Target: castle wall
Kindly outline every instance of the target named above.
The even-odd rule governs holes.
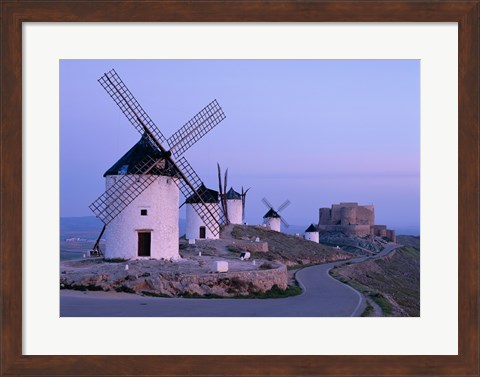
[[[227,202],[227,208],[229,220],[231,224],[241,224],[243,223],[242,204],[242,200],[236,199],[228,199]]]
[[[319,224],[322,225],[327,225],[331,223],[331,209],[329,208],[320,208],[319,211]]]
[[[375,223],[374,209],[373,206],[369,205],[367,206],[358,206],[356,210],[356,224],[363,225],[374,225]]]
[[[356,217],[357,211],[357,207],[341,207],[340,212],[340,224],[343,225],[355,225],[357,224]]]
[[[179,234],[178,224],[179,216],[178,206],[179,200],[179,190],[172,177],[160,176],[136,198],[114,219],[107,225],[104,236],[106,243],[105,258],[137,259],[143,257],[138,257],[138,232],[151,232],[151,258],[158,259],[179,259],[179,244],[178,240]],[[106,186],[107,190],[122,176],[106,176]],[[147,216],[141,216],[141,210],[147,210]]]
[[[387,227],[384,225],[374,225],[373,228],[373,234],[376,236],[383,237],[387,237]]]
[[[331,221],[330,225],[340,225],[341,223],[341,210],[343,208],[339,205],[337,204],[333,204],[331,210]]]
[[[343,202],[339,204],[333,204],[331,208],[319,208],[319,225],[374,225],[375,220],[374,213],[374,209],[373,205],[359,205],[355,202]]]
[[[386,234],[387,238],[392,242],[396,242],[396,232],[395,230],[387,229]]]
[[[320,232],[341,232],[347,235],[351,235],[362,236],[370,235],[370,225],[320,225],[318,228]]]
[[[200,227],[203,226],[205,227],[205,239],[219,239],[219,227],[220,226],[216,225],[217,231],[217,235],[214,235],[211,230],[207,227],[201,218],[195,210],[194,206],[202,206],[205,204],[199,204],[195,203],[193,204],[186,204],[186,239],[200,239]],[[220,217],[220,209],[218,203],[205,203],[207,207],[214,216],[218,223]]]

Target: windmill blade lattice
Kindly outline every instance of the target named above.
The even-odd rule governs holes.
[[[287,199],[278,209],[277,212],[279,212],[286,208],[287,207],[292,203]]]
[[[106,73],[98,80],[103,87],[128,119],[142,136],[145,132],[145,126],[161,144],[167,145],[166,139],[164,136],[144,110],[133,95],[126,86],[113,68],[112,70]]]
[[[179,157],[199,140],[207,133],[223,120],[225,119],[225,115],[222,109],[216,100],[214,100],[204,108],[168,139],[168,143],[173,156],[177,158]]]
[[[182,171],[186,179],[181,178],[178,180],[174,180],[177,185],[184,196],[186,198],[193,196],[200,199],[205,197],[206,191],[205,185],[185,158],[181,157],[176,163],[177,167]],[[219,234],[218,226],[225,221],[224,215],[222,211],[215,213],[212,209],[208,207],[208,204],[192,204],[192,206],[205,224],[215,237]]]
[[[285,219],[281,216],[280,217],[280,221],[287,227],[289,227],[289,225]]]
[[[93,213],[106,225],[107,225],[116,217],[147,188],[157,179],[157,175],[147,174],[150,173],[155,173],[154,169],[158,166],[159,161],[147,156],[137,167],[135,175],[124,175],[120,178],[114,184],[89,206]]]
[[[265,198],[263,198],[262,201],[268,208],[273,210],[273,207],[269,201]]]

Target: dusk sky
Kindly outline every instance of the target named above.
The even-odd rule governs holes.
[[[247,196],[246,221],[251,224],[260,224],[267,209],[260,201],[264,196],[276,207],[288,198],[292,204],[282,213],[289,223],[302,226],[318,222],[318,208],[344,201],[375,205],[376,224],[385,224],[394,229],[410,227],[418,229],[420,221],[420,62],[416,60],[61,60],[60,66],[60,148],[61,216],[92,216],[88,205],[104,192],[105,186],[103,173],[140,139],[140,135],[97,81],[104,73],[114,68],[151,118],[167,138],[210,102],[217,99],[227,118],[184,154],[187,159],[208,187],[218,190],[216,163],[229,170],[229,185],[239,192],[242,186],[251,189]],[[179,217],[186,217],[182,208]]]

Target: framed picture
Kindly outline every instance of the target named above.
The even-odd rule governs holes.
[[[181,2],[152,1],[96,2],[48,1],[44,2],[10,1],[2,2],[2,94],[2,152],[1,229],[2,235],[2,374],[7,375],[455,375],[478,375],[478,304],[479,168],[478,164],[479,128],[478,16],[479,2],[475,1],[332,2]],[[280,90],[274,79],[281,76],[286,88],[304,94],[295,96],[304,104],[310,87],[296,87],[295,79],[306,83],[313,72],[328,71],[319,81],[348,79],[348,72],[356,72],[360,61],[377,80],[407,87],[412,76],[412,89],[404,95],[420,108],[421,176],[422,284],[420,314],[417,318],[308,318],[274,318],[149,318],[135,315],[114,319],[106,307],[103,315],[89,314],[84,300],[69,307],[70,314],[62,315],[58,302],[58,245],[60,181],[58,163],[67,165],[59,156],[58,146],[69,149],[73,157],[92,166],[108,148],[100,142],[75,143],[76,134],[57,130],[65,115],[65,100],[80,108],[92,108],[98,99],[75,101],[83,71],[110,63],[147,81],[149,68],[169,71],[172,77],[192,81],[192,71],[205,75],[201,86],[216,88],[228,81],[230,72],[237,72],[238,83],[230,83],[241,93],[254,82]],[[372,224],[358,213],[371,207],[342,202],[342,217],[334,220],[336,207],[325,208],[314,230],[348,226],[364,229],[352,218],[352,207],[369,228],[368,235],[392,241],[396,233]],[[152,257],[155,234],[149,226],[140,225],[134,239],[140,257]],[[379,93],[402,100],[402,94],[374,84],[365,71],[359,70],[376,96],[377,108],[389,112]],[[411,67],[413,74],[402,78],[398,66],[392,72],[380,65],[382,61]],[[120,159],[113,167],[115,180],[128,176],[128,165]],[[144,204],[137,212],[143,222],[156,208]],[[117,76],[115,72],[102,76],[106,93]],[[210,228],[196,225],[200,238],[209,238]],[[247,106],[235,96],[226,96],[228,105]],[[283,75],[268,81],[269,74],[281,64]],[[382,127],[375,129],[378,145],[393,134],[381,135]],[[67,170],[80,178],[83,167],[73,164]],[[92,119],[77,115],[77,130]],[[206,110],[209,115],[220,111],[216,101]],[[109,223],[103,207],[94,214]],[[187,134],[199,128],[194,117]],[[150,129],[140,115],[140,131]],[[90,159],[80,158],[76,143]],[[101,135],[100,124],[88,129]],[[343,70],[338,68],[341,61],[352,64]],[[323,88],[334,94],[335,84]],[[110,260],[123,259],[124,255],[111,255]],[[262,262],[265,270],[273,269],[272,264]],[[290,79],[289,71],[303,73]],[[167,142],[182,147],[183,140]],[[176,85],[167,90],[174,97]],[[278,209],[265,200],[273,213]],[[275,227],[267,217],[266,227]],[[147,140],[158,139],[155,132]]]

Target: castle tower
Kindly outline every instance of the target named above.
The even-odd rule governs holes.
[[[237,192],[231,187],[229,191],[228,191],[226,195],[227,203],[227,207],[228,217],[231,224],[243,224],[243,217],[242,200],[241,195]]]
[[[179,213],[178,209],[179,197],[179,191],[172,175],[160,170],[154,170],[151,175],[155,175],[159,177],[139,195],[116,217],[109,223],[105,230],[105,237],[106,243],[105,258],[117,258],[130,259],[147,258],[175,260],[179,258],[178,227]],[[160,157],[160,152],[151,146],[145,135],[133,147],[110,168],[105,173],[107,191],[124,175],[133,175],[139,163],[148,155],[156,159]],[[138,176],[139,179],[145,179],[145,176]]]
[[[219,227],[217,230],[217,235],[214,235],[198,214],[194,207],[206,205],[210,212],[211,212],[218,223],[220,220],[220,216],[219,197],[218,192],[202,186],[197,190],[202,193],[202,199],[205,204],[201,203],[198,197],[194,195],[186,199],[186,239],[219,239]]]
[[[316,228],[314,224],[311,224],[305,231],[305,240],[313,241],[314,242],[319,243],[319,232],[317,228]]]
[[[281,230],[281,221],[280,217],[278,213],[272,209],[271,209],[263,216],[264,222],[264,224],[272,230],[275,231],[280,232]]]

